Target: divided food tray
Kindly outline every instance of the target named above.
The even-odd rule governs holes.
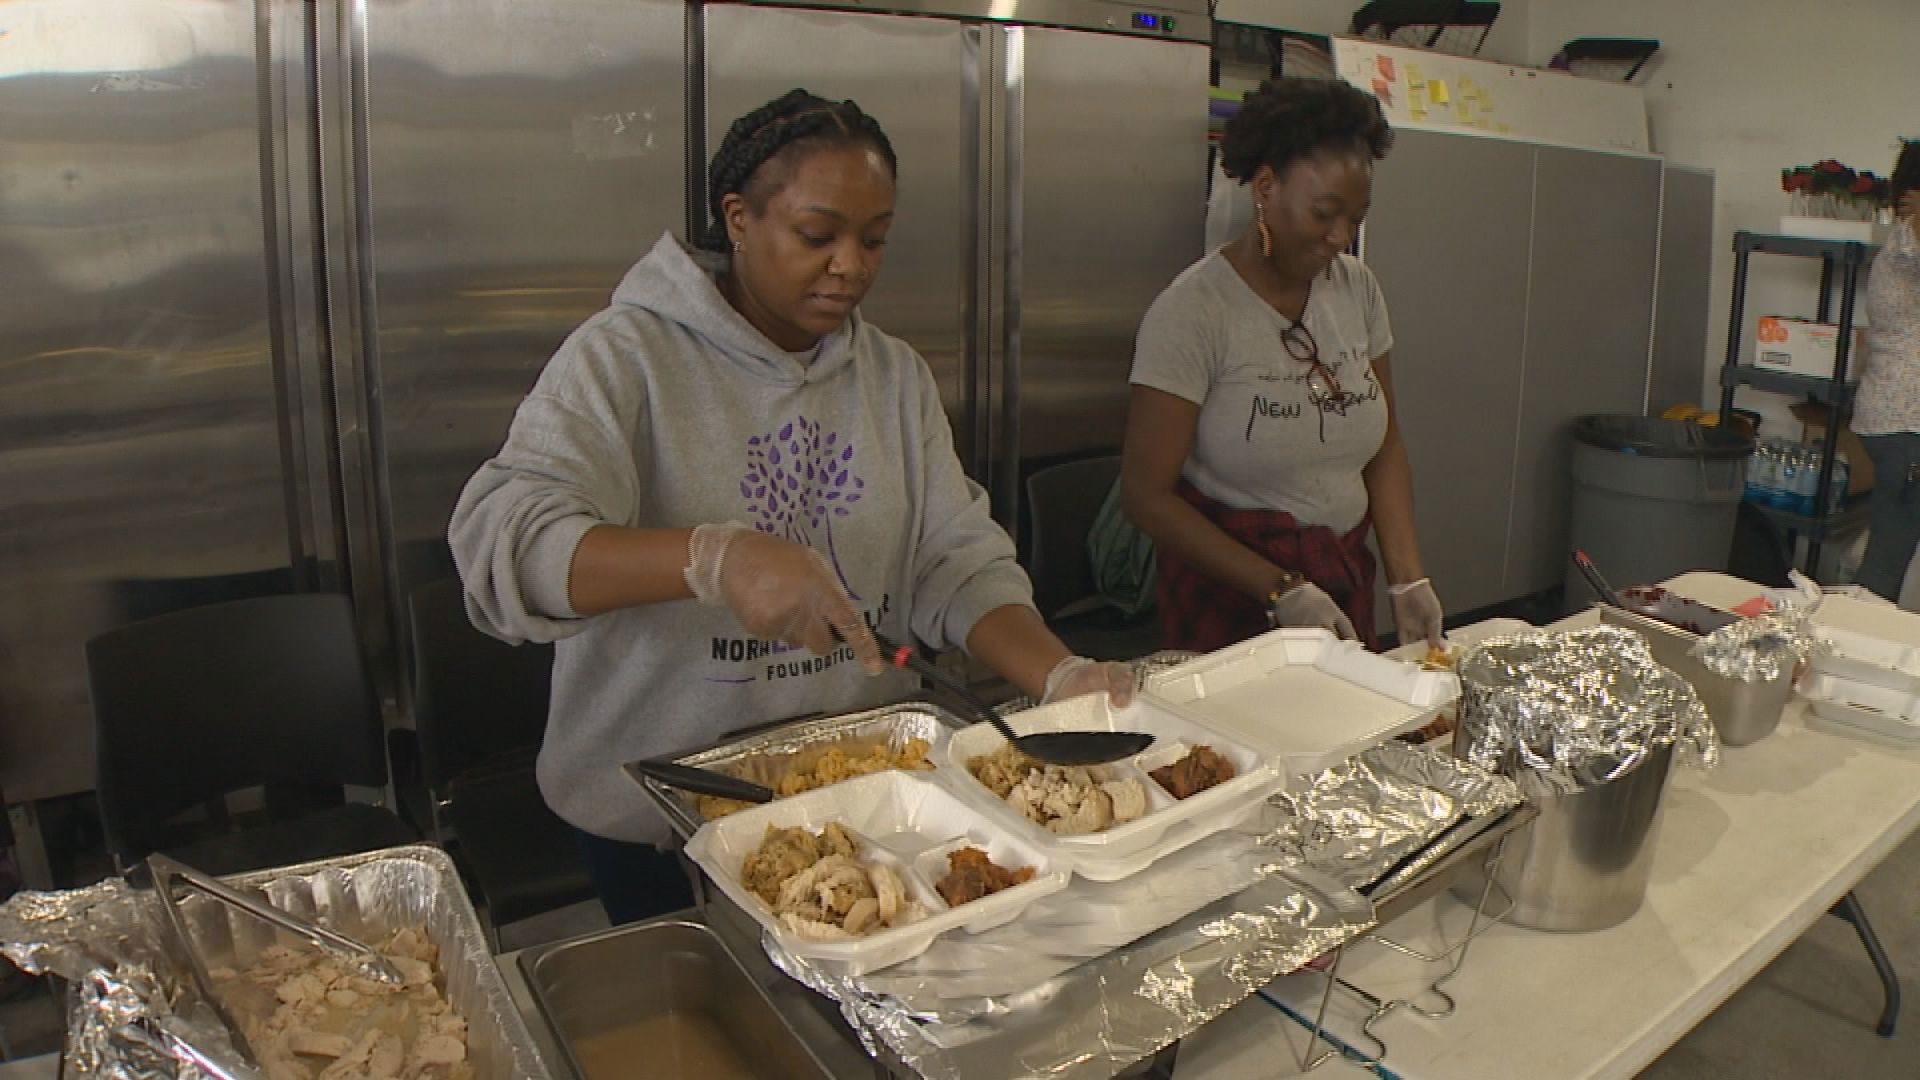
[[[1509,618],[1493,618],[1448,632],[1446,639],[1456,656],[1472,645],[1491,638],[1536,630],[1534,625],[1521,620]],[[1424,641],[1416,641],[1382,653],[1383,657],[1420,666],[1427,654],[1430,646]]]
[[[744,810],[704,824],[688,842],[685,851],[725,893],[793,955],[832,962],[849,976],[875,971],[918,955],[943,933],[958,929],[977,932],[1009,922],[1030,904],[1067,886],[1068,872],[1052,852],[991,816],[982,814],[935,775],[890,771],[853,779]],[[862,841],[858,861],[884,863],[900,875],[910,894],[927,912],[925,918],[846,941],[825,941],[789,932],[770,908],[742,880],[742,864],[761,844],[768,827],[803,827],[817,834],[836,821]],[[946,871],[946,853],[968,844],[983,849],[994,863],[1011,871],[1030,866],[1037,872],[1031,880],[951,909],[938,895],[934,885]]]
[[[1198,722],[1144,692],[1125,708],[1115,709],[1104,695],[1090,695],[1022,712],[1009,719],[1017,734],[1075,730],[1143,732],[1155,736],[1155,744],[1134,758],[1088,769],[1097,781],[1137,779],[1146,789],[1148,812],[1134,820],[1082,835],[1056,835],[1019,812],[981,783],[969,769],[969,761],[1001,750],[1006,740],[989,725],[979,724],[954,733],[940,758],[956,785],[964,786],[967,799],[1053,854],[1062,857],[1075,872],[1096,881],[1112,881],[1136,873],[1160,858],[1241,821],[1256,811],[1263,800],[1283,786],[1283,780],[1253,747]],[[1183,799],[1177,799],[1150,776],[1151,770],[1174,762],[1199,745],[1207,745],[1234,765],[1234,777]]]
[[[1884,687],[1912,694],[1920,691],[1920,649],[1868,634],[1833,626],[1820,626],[1816,633],[1831,644],[1831,651],[1816,656],[1812,664],[1812,671],[1846,680]]]
[[[1829,674],[1815,673],[1802,682],[1801,692],[1816,715],[1830,723],[1910,744],[1920,745],[1920,696],[1910,691],[1837,678]]]
[[[1428,670],[1367,652],[1357,643],[1338,640],[1326,630],[1282,628],[1176,668],[1160,677],[1147,697],[1166,702],[1186,716],[1255,750],[1287,776],[1315,774],[1395,736],[1423,727],[1460,695],[1457,675]]]
[[[1829,594],[1823,596],[1811,619],[1819,631],[1836,629],[1895,643],[1920,644],[1920,617],[1884,602],[1858,600],[1846,596]]]

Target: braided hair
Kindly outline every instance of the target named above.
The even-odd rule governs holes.
[[[851,101],[832,101],[797,88],[735,120],[714,155],[708,171],[708,195],[711,224],[701,246],[711,251],[725,251],[730,246],[722,206],[726,195],[741,194],[758,213],[784,180],[762,167],[796,147],[868,145],[879,152],[891,173],[897,176],[897,160],[893,148],[877,121]]]
[[[1325,149],[1356,149],[1376,160],[1386,157],[1394,135],[1376,98],[1339,79],[1285,77],[1264,81],[1258,90],[1245,95],[1242,106],[1228,121],[1221,147],[1221,165],[1228,176],[1246,185],[1263,164],[1278,172],[1295,162]]]

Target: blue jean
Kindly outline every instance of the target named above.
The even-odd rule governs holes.
[[[1869,542],[1855,581],[1883,598],[1897,602],[1907,570],[1920,538],[1920,432],[1860,436],[1874,470],[1874,484],[1869,503]]]

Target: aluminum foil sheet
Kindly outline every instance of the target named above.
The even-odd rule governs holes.
[[[0,952],[27,971],[56,973],[80,986],[80,1003],[69,1029],[68,1064],[72,1075],[134,1080],[200,1080],[204,1077],[251,1076],[206,1004],[195,1000],[179,946],[163,927],[157,897],[116,878],[88,888],[54,893],[22,892],[0,905]],[[551,1076],[491,957],[481,926],[450,859],[438,849],[420,844],[227,877],[235,888],[259,890],[276,907],[362,940],[377,939],[406,927],[423,927],[438,946],[447,999],[469,1023],[469,1058],[482,1080],[513,1080]],[[210,966],[244,967],[277,938],[274,930],[245,914],[194,891],[179,902],[196,945]]]
[[[1105,952],[1024,989],[988,998],[915,1007],[890,993],[903,987],[897,969],[857,979],[839,978],[772,948],[768,952],[774,963],[800,982],[840,1003],[843,1014],[873,1055],[890,1055],[930,1080],[1016,1076],[1082,1080],[1106,1077],[1198,1029],[1279,975],[1291,971],[1373,927],[1370,904],[1343,891],[1337,899],[1274,870],[1235,894],[1212,903],[1124,947]],[[1012,935],[994,930],[967,944],[1012,958]],[[929,988],[935,972],[920,973]]]
[[[70,1075],[148,1080],[154,1078],[250,1077],[214,1011],[189,993],[182,959],[149,900],[117,877],[86,888],[62,892],[20,892],[0,906],[0,952],[27,973],[57,975],[73,984],[65,1066]],[[226,1067],[203,1068],[192,1063],[194,1057],[214,1058]]]
[[[1791,610],[1744,619],[1712,632],[1689,650],[1689,655],[1697,659],[1713,674],[1739,682],[1764,683],[1791,677],[1798,665],[1812,658],[1825,644],[1815,637],[1808,610]]]
[[[1687,681],[1654,661],[1644,637],[1626,628],[1602,625],[1561,632],[1532,632],[1490,639],[1470,648],[1459,664],[1463,693],[1454,751],[1476,766],[1511,777],[1528,798],[1570,795],[1611,781],[1638,767],[1658,748],[1672,744],[1683,762],[1709,768],[1718,761],[1718,741],[1704,707]]]
[[[928,742],[930,762],[950,732],[966,724],[944,708],[928,703],[904,703],[858,713],[793,722],[717,744],[674,758],[680,764],[712,769],[771,787],[791,768],[808,768],[826,751],[838,748],[852,756],[863,756],[878,745],[897,752],[915,738]],[[642,784],[682,839],[689,838],[704,821],[692,796],[649,779]]]
[[[1456,847],[1455,843],[1436,844],[1444,837],[1462,843],[1478,831],[1458,827],[1472,819],[1491,819],[1523,801],[1515,783],[1444,752],[1393,740],[1308,779],[1300,788],[1272,798],[1278,821],[1262,841],[1296,864],[1319,871],[1356,890],[1413,879]]]

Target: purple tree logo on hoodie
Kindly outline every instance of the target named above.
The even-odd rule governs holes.
[[[838,560],[833,537],[834,520],[849,516],[850,508],[863,498],[865,483],[851,468],[855,453],[852,443],[800,416],[774,433],[749,437],[747,441],[747,468],[739,488],[757,530],[799,544],[823,547],[844,587],[857,599]]]

